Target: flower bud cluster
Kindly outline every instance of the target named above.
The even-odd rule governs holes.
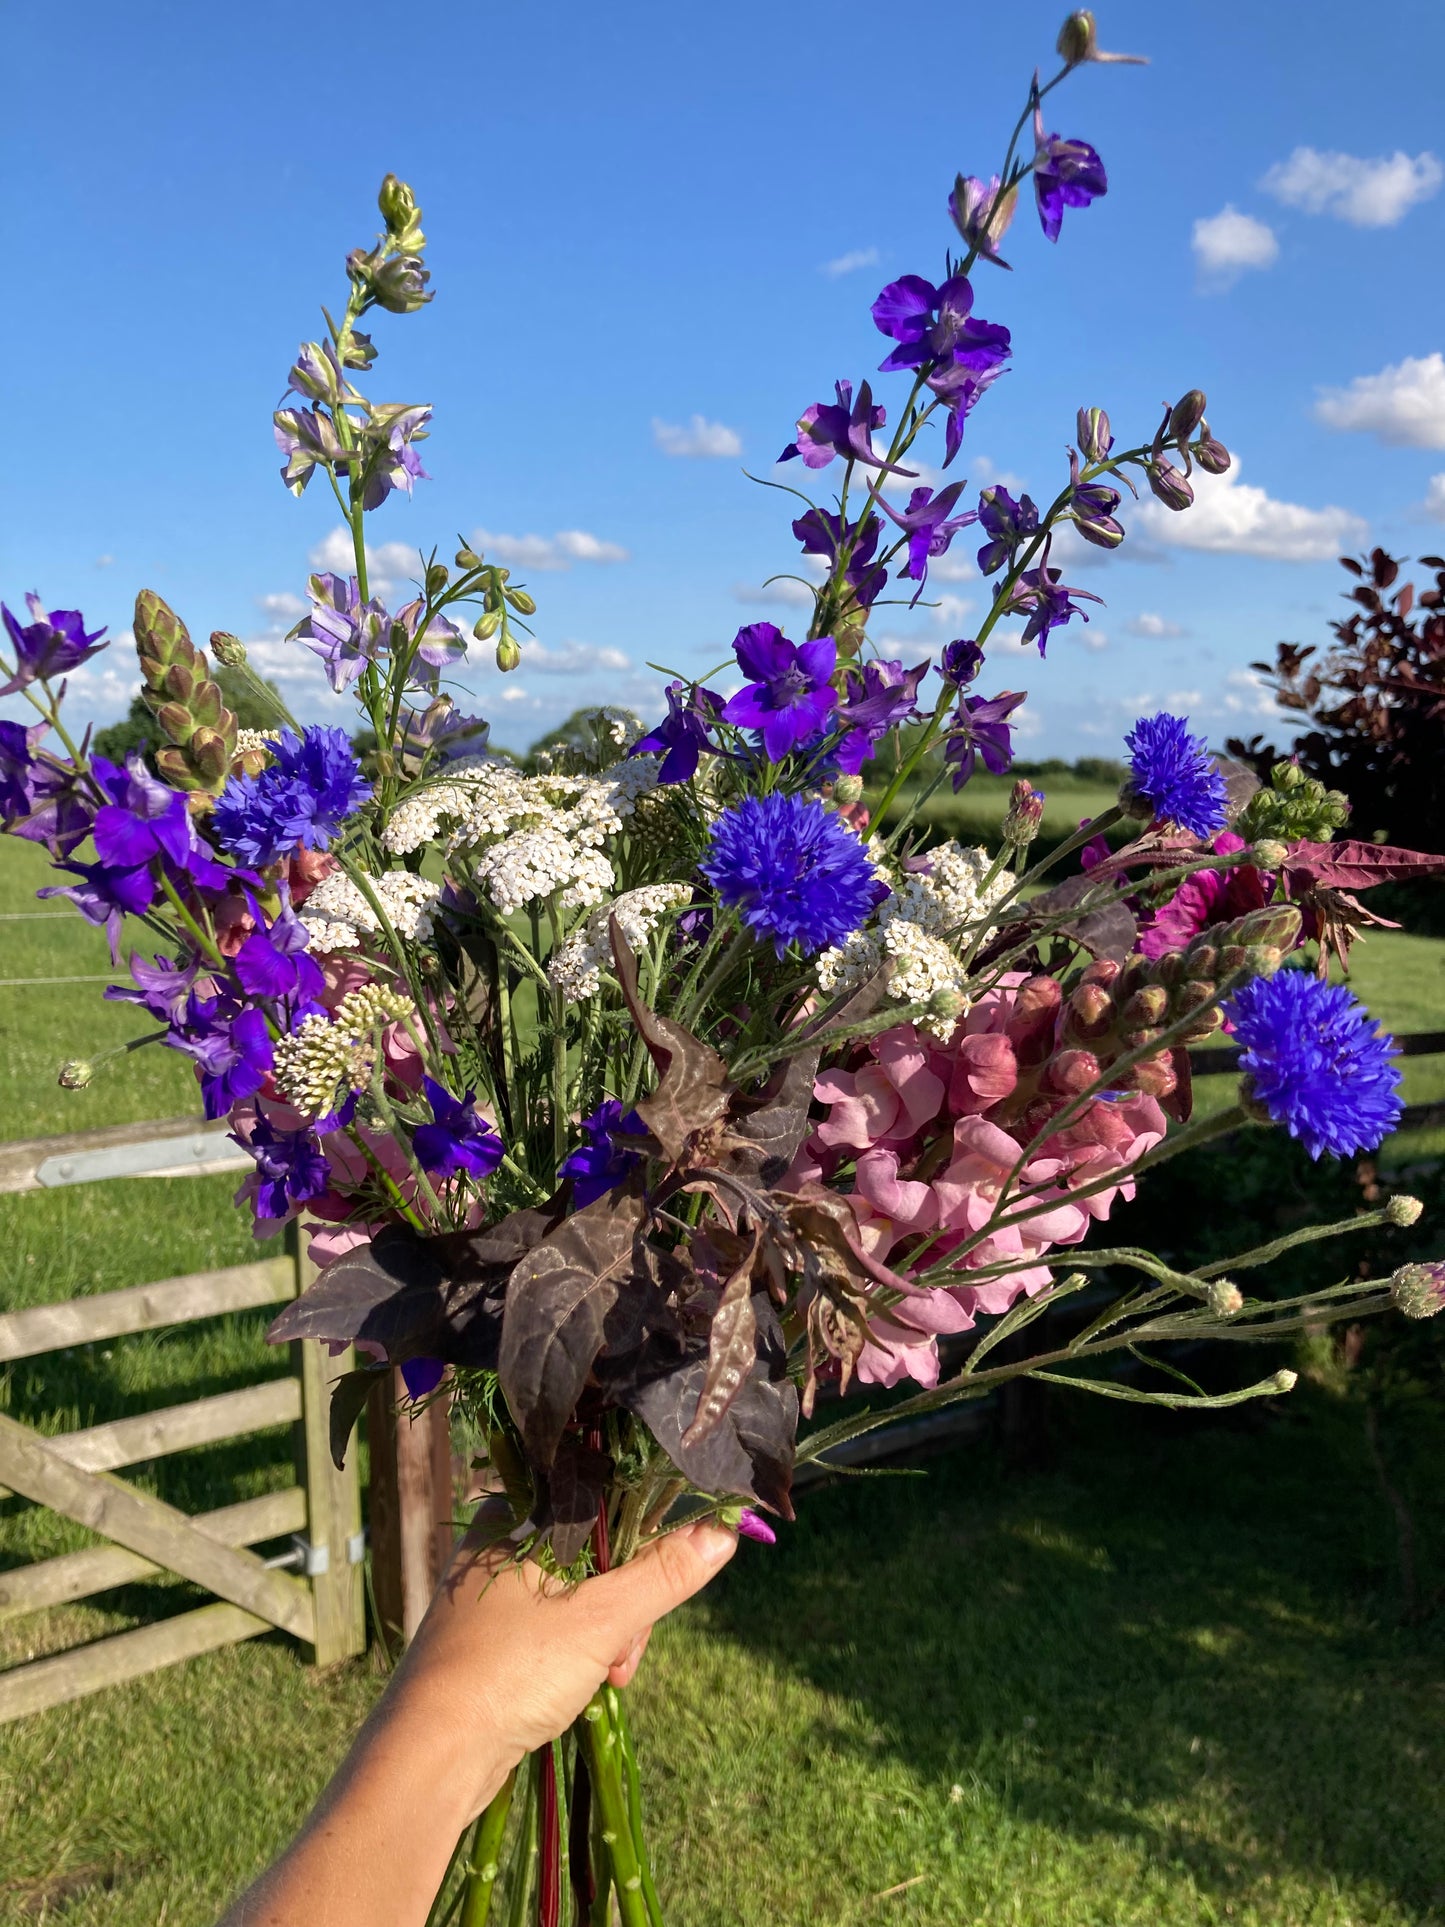
[[[308,1120],[334,1112],[351,1094],[367,1088],[376,1064],[380,1027],[415,1016],[415,1006],[407,996],[375,981],[344,995],[331,1018],[318,1014],[306,1017],[294,1033],[277,1040],[274,1051],[274,1080],[279,1091]]]
[[[1177,512],[1188,508],[1194,500],[1194,491],[1187,479],[1195,463],[1207,474],[1221,475],[1231,467],[1232,458],[1226,446],[1212,435],[1205,417],[1206,398],[1202,390],[1189,390],[1177,403],[1165,405],[1164,416],[1146,461],[1146,476],[1152,492],[1166,507]],[[1166,457],[1165,448],[1171,448],[1183,458],[1182,470]]]
[[[184,623],[154,591],[144,590],[137,596],[133,626],[138,660],[144,684],[143,696],[169,742],[156,753],[156,764],[165,781],[176,790],[217,795],[229,777],[237,751],[236,716],[225,707],[219,685],[210,678],[206,655],[194,646]]]
[[[382,935],[380,919],[362,891],[348,875],[338,870],[323,878],[310,893],[298,915],[307,932],[307,949],[313,953],[325,954],[361,947],[364,938]],[[402,869],[367,878],[368,886],[379,901],[394,931],[403,939],[425,942],[432,934],[432,911],[441,894],[440,885]]]
[[[688,903],[693,895],[692,887],[684,883],[664,883],[643,886],[595,908],[584,924],[554,952],[547,965],[547,975],[569,1003],[581,1002],[599,994],[602,971],[611,962],[610,921],[615,915],[621,932],[635,951],[640,950],[651,937],[665,913]]]
[[[1445,1262],[1409,1264],[1397,1270],[1390,1280],[1392,1301],[1407,1318],[1422,1320],[1437,1316],[1445,1307]]]
[[[1291,760],[1274,764],[1269,782],[1254,793],[1236,823],[1237,832],[1253,843],[1265,839],[1288,843],[1296,841],[1326,842],[1349,820],[1350,808],[1348,798],[1340,791],[1326,789],[1323,783],[1309,776]]]

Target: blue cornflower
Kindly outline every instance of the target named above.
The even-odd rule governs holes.
[[[573,1205],[581,1210],[620,1185],[641,1161],[641,1152],[626,1147],[626,1137],[647,1135],[647,1127],[635,1111],[624,1112],[620,1100],[607,1099],[580,1124],[586,1142],[568,1155],[560,1167],[559,1177],[572,1179]]]
[[[859,839],[816,799],[776,791],[764,797],[749,796],[723,814],[714,830],[710,854],[699,866],[725,905],[740,909],[743,922],[758,936],[771,939],[780,958],[793,941],[807,954],[846,942],[885,892]]]
[[[1164,714],[1140,719],[1124,740],[1131,751],[1131,791],[1151,807],[1157,820],[1171,822],[1198,837],[1209,837],[1222,828],[1226,820],[1227,790],[1223,779],[1210,758],[1204,738],[1189,737],[1187,719]]]
[[[223,849],[243,862],[258,867],[273,863],[299,845],[324,850],[340,831],[347,816],[372,796],[372,785],[362,777],[355,752],[342,729],[311,726],[299,735],[286,729],[271,745],[272,762],[256,776],[233,776],[221,792],[211,818],[212,833]]]
[[[448,1177],[463,1171],[475,1178],[485,1178],[497,1168],[504,1154],[503,1142],[490,1124],[475,1113],[475,1092],[469,1088],[460,1100],[427,1076],[423,1087],[435,1121],[418,1127],[413,1135],[413,1148],[419,1165],[431,1176]]]
[[[1249,1096],[1317,1158],[1326,1150],[1337,1156],[1374,1150],[1401,1119],[1400,1084],[1393,1037],[1372,1025],[1367,1011],[1344,985],[1331,985],[1300,969],[1283,969],[1273,976],[1253,979],[1226,1001],[1224,1009],[1243,1048],[1240,1061]]]

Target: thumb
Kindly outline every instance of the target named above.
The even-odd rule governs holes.
[[[619,1652],[665,1614],[698,1592],[732,1557],[737,1548],[737,1535],[714,1524],[699,1524],[667,1534],[629,1563],[587,1582],[586,1592],[610,1643],[615,1638],[614,1651]]]

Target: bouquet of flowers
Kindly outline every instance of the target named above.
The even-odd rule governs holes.
[[[290,490],[331,489],[354,542],[355,572],[314,574],[295,639],[358,704],[361,753],[341,728],[297,725],[225,632],[211,635],[211,656],[274,710],[274,728],[239,729],[204,652],[157,594],[139,594],[133,632],[156,739],[119,768],[65,731],[62,678],[105,644],[70,610],[3,616],[14,652],[3,690],[33,704],[38,723],[0,722],[0,819],[54,854],[60,894],[106,932],[148,1036],[194,1060],[206,1116],[226,1119],[255,1164],[237,1196],[263,1234],[304,1213],[320,1275],[272,1328],[366,1358],[335,1385],[332,1438],[339,1457],[377,1375],[399,1365],[413,1400],[447,1396],[477,1432],[511,1511],[513,1553],[574,1580],[707,1513],[762,1541],[790,1514],[794,1466],[887,1419],[982,1395],[1021,1373],[1173,1406],[1211,1406],[1289,1389],[1288,1371],[1213,1397],[1173,1375],[1162,1392],[1108,1376],[1108,1357],[1184,1340],[1266,1338],[1389,1305],[1426,1316],[1445,1300],[1445,1266],[1410,1266],[1388,1284],[1331,1283],[1291,1300],[1250,1295],[1239,1280],[1290,1245],[1420,1211],[1410,1199],[1189,1271],[1095,1235],[1152,1165],[1249,1121],[1283,1126],[1318,1156],[1374,1148],[1400,1116],[1393,1046],[1327,968],[1365,914],[1349,891],[1388,875],[1397,853],[1337,840],[1347,805],[1284,763],[1265,787],[1165,714],[1138,720],[1119,804],[1030,866],[1044,799],[1016,784],[997,853],[930,838],[922,811],[936,787],[1008,770],[1017,693],[976,694],[997,626],[1016,618],[1037,645],[1086,612],[1055,559],[1062,535],[1114,549],[1124,486],[1186,513],[1194,468],[1218,475],[1231,461],[1192,390],[1124,448],[1101,407],[1081,408],[1066,476],[1049,506],[959,479],[897,493],[926,434],[954,468],[972,411],[1010,362],[1009,328],[975,313],[972,275],[995,268],[1022,194],[1031,190],[1046,238],[1107,189],[1094,148],[1047,130],[1047,97],[1101,53],[1090,14],[1065,23],[1058,74],[1033,83],[997,174],[956,179],[941,281],[902,275],[871,308],[904,393],[893,427],[866,379],[804,409],[782,459],[838,488],[826,504],[804,496],[791,532],[815,566],[813,618],[800,642],[761,621],[738,633],[733,693],[678,674],[654,728],[599,710],[590,741],[519,766],[444,689],[477,641],[509,672],[535,601],[472,547],[419,556],[414,598],[388,610],[368,586],[366,520],[419,481],[430,407],[369,400],[368,313],[417,314],[431,300],[418,205],[395,176],[381,187],[382,236],[346,257],[347,303],[298,354],[274,428]],[[480,1820],[444,1903],[479,1923],[509,1854],[512,1914],[555,1926],[568,1879],[580,1920],[658,1926],[633,1745],[619,1694],[605,1689],[558,1750],[544,1749]],[[917,603],[933,560],[974,527],[991,600],[977,632],[911,668],[870,648],[869,619],[890,594]],[[1193,1119],[1188,1048],[1228,1025],[1243,1052],[1237,1103]],[[1087,1309],[1042,1353],[1001,1345],[1087,1286]],[[908,1381],[919,1389],[879,1411],[838,1395]]]

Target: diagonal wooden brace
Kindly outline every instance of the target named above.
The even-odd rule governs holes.
[[[310,1589],[304,1583],[266,1567],[255,1554],[219,1543],[196,1528],[184,1513],[108,1474],[85,1471],[65,1461],[50,1441],[11,1418],[0,1413],[0,1480],[16,1491],[307,1642],[315,1641],[315,1615]]]

